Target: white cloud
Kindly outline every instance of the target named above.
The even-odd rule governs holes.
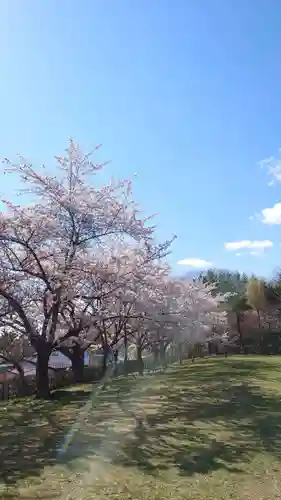
[[[277,180],[277,182],[281,182],[281,158],[277,158],[272,156],[272,157],[266,159],[261,161],[260,164],[262,168],[266,168],[269,176],[271,180],[268,183],[269,186],[272,186]],[[279,155],[281,151],[279,148]]]
[[[249,216],[249,220],[253,221],[258,220],[260,221],[261,217],[260,213],[254,213],[253,215]]]
[[[262,223],[270,225],[281,224],[281,203],[279,202],[278,202],[270,208],[266,208],[262,210]]]
[[[177,264],[197,268],[205,268],[212,267],[212,262],[207,261],[203,259],[195,258],[187,258],[177,262]]]
[[[243,241],[233,242],[229,242],[224,244],[224,248],[227,250],[232,251],[242,249],[263,249],[272,247],[273,245],[272,241],[266,240],[241,240]]]
[[[253,251],[249,252],[250,255],[255,256],[259,256],[263,255],[263,250],[259,251]]]
[[[239,252],[238,251],[235,255],[238,257],[240,257],[242,254]]]

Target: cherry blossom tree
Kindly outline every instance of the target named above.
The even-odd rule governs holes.
[[[0,364],[3,362],[9,365],[17,371],[20,383],[20,393],[24,396],[26,387],[25,380],[25,376],[24,369],[22,363],[25,359],[33,355],[34,352],[27,338],[20,336],[16,333],[14,329],[5,329],[1,331],[0,340]]]
[[[143,351],[154,352],[164,363],[166,348],[172,343],[178,346],[195,343],[206,339],[219,299],[212,296],[211,290],[203,284],[189,283],[171,278],[171,271],[165,260],[173,239],[157,245],[154,239],[155,227],[150,225],[150,220],[141,218],[139,208],[133,200],[130,181],[114,181],[99,187],[95,182],[95,176],[105,167],[94,162],[91,155],[84,155],[77,144],[71,140],[64,156],[56,158],[55,176],[44,167],[37,169],[22,158],[16,163],[5,161],[7,174],[18,175],[26,187],[22,190],[28,193],[33,202],[29,206],[20,206],[4,200],[5,208],[0,214],[0,326],[9,330],[14,338],[26,338],[36,353],[37,397],[49,397],[48,363],[51,352],[56,349],[67,355],[71,361],[76,380],[83,380],[84,352],[89,346],[99,344],[103,350],[105,370],[109,351],[124,346],[125,358],[130,344],[135,344],[139,370],[143,372]]]
[[[152,280],[152,271],[155,267],[155,262],[166,255],[170,242],[154,246],[154,248],[139,244],[134,246],[120,246],[109,248],[105,254],[99,256],[99,260],[93,267],[87,287],[83,295],[83,323],[89,325],[88,342],[99,343],[104,353],[103,369],[105,370],[109,354],[113,349],[118,357],[119,347],[124,347],[125,359],[130,338],[132,337],[132,322],[141,318],[144,313],[143,310],[138,310],[136,306],[137,301],[142,293],[146,293],[146,287],[148,279]],[[152,281],[150,286],[155,285]]]
[[[139,313],[135,311],[133,306],[137,296],[137,290],[143,286],[143,282],[155,260],[162,258],[167,254],[170,242],[153,246],[147,244],[127,245],[114,245],[102,251],[95,252],[95,259],[86,264],[79,297],[74,295],[61,313],[64,331],[61,336],[59,350],[68,356],[79,371],[78,375],[81,380],[83,376],[83,370],[84,350],[95,344],[100,344],[104,354],[103,365],[103,372],[106,368],[108,355],[114,350],[118,355],[117,345],[122,345],[123,338],[127,346],[130,329],[126,328],[129,319],[135,318]]]
[[[49,357],[53,349],[57,348],[71,338],[77,338],[77,331],[82,332],[89,330],[91,325],[85,323],[89,301],[85,301],[84,290],[95,263],[95,253],[101,249],[105,250],[115,242],[129,241],[133,240],[146,246],[148,254],[154,252],[154,226],[150,226],[148,219],[141,219],[138,207],[131,197],[131,181],[112,181],[108,184],[101,187],[94,186],[93,179],[104,166],[94,162],[91,155],[84,155],[78,145],[71,140],[64,156],[56,157],[55,176],[43,166],[38,170],[22,158],[16,163],[5,160],[7,174],[18,175],[27,188],[23,191],[28,193],[35,202],[28,206],[19,206],[5,200],[6,209],[0,213],[0,313],[8,322],[10,317],[16,317],[16,328],[21,330],[29,340],[37,355],[37,397],[49,397],[48,368]],[[82,306],[87,309],[82,310],[79,321],[75,311]],[[67,319],[72,321],[66,329]]]
[[[126,326],[130,334],[134,338],[136,349],[136,355],[139,367],[139,372],[143,373],[143,365],[142,354],[144,350],[154,353],[155,358],[160,358],[161,363],[165,365],[165,355],[167,347],[172,343],[177,346],[181,355],[184,344],[192,345],[205,342],[211,331],[213,323],[218,321],[225,314],[217,308],[223,298],[219,296],[213,297],[211,288],[201,283],[193,284],[187,283],[183,280],[176,280],[171,278],[170,269],[166,266],[153,265],[149,274],[140,283],[139,289],[135,284],[136,296],[132,305],[131,316],[128,320]]]

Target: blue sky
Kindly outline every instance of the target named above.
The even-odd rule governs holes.
[[[281,69],[280,62],[281,40],[281,4],[279,0],[119,0],[2,0],[0,9],[1,113],[0,151],[2,156],[13,157],[18,151],[30,160],[49,162],[66,147],[69,135],[78,140],[86,150],[103,142],[103,158],[112,160],[111,168],[117,176],[126,178],[138,171],[134,194],[147,213],[158,212],[158,238],[163,239],[174,233],[178,235],[170,260],[176,273],[186,272],[190,267],[176,264],[179,260],[202,259],[221,267],[229,267],[269,275],[281,262],[281,219],[278,207],[260,217],[249,218],[281,200],[279,183],[270,186],[266,168],[259,168],[258,162],[272,155],[278,157],[278,149],[281,145]],[[6,182],[1,187],[7,198],[15,184]],[[228,242],[242,242],[242,250],[236,245],[224,248]]]

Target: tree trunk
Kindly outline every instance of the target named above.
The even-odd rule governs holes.
[[[60,346],[57,350],[65,356],[71,361],[71,366],[74,383],[79,383],[83,382],[84,378],[84,357],[85,351],[78,343],[70,347]]]
[[[103,354],[102,369],[102,374],[104,377],[107,367],[107,361],[108,355],[105,351]]]
[[[107,368],[107,362],[110,350],[108,345],[106,343],[103,347],[103,354],[102,371],[102,376],[104,376],[106,372]]]
[[[127,334],[125,330],[124,335],[124,375],[127,375],[128,373],[128,343]]]
[[[50,399],[51,395],[49,385],[49,359],[51,352],[51,350],[48,346],[43,344],[39,349],[37,347],[37,352],[36,375],[36,397],[40,399]]]
[[[116,377],[118,374],[118,364],[119,352],[117,348],[114,352],[113,356],[114,364],[114,376]]]
[[[20,394],[21,396],[25,396],[27,392],[27,387],[25,378],[24,371],[20,364],[17,363],[15,366],[15,367],[17,370],[19,375],[20,387]]]
[[[142,347],[138,345],[136,349],[137,351],[137,360],[139,376],[140,374],[142,377],[144,370],[144,363],[142,357]]]
[[[167,367],[166,366],[166,348],[164,342],[165,341],[160,341],[160,347],[159,352],[160,358],[160,362],[163,368]]]
[[[74,357],[72,361],[72,371],[73,375],[74,383],[82,383],[84,380],[84,359]]]
[[[75,345],[73,348],[73,354],[71,359],[72,365],[72,371],[75,384],[76,383],[82,383],[84,379],[84,351],[79,345]]]
[[[241,322],[240,313],[238,312],[236,312],[236,319],[237,327],[237,331],[239,335],[240,347],[241,348],[244,350],[244,341],[241,328]]]
[[[258,321],[258,325],[259,331],[261,328],[261,321],[260,312],[261,311],[257,310]]]

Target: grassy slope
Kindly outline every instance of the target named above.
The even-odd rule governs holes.
[[[163,374],[140,378],[118,379],[93,399],[93,403],[82,410],[82,405],[89,400],[91,393],[88,387],[71,392],[62,399],[50,402],[38,402],[33,400],[15,401],[0,406],[0,471],[5,477],[6,487],[0,494],[0,499],[41,499],[84,500],[93,498],[104,500],[109,498],[122,500],[167,499],[181,500],[222,499],[281,499],[281,357],[231,357],[227,359],[200,360],[196,363],[177,366]],[[65,443],[68,429],[75,431],[70,445],[63,454],[58,455],[55,450],[61,442]],[[139,423],[138,416],[145,414],[144,424]],[[70,425],[79,418],[77,428]]]

